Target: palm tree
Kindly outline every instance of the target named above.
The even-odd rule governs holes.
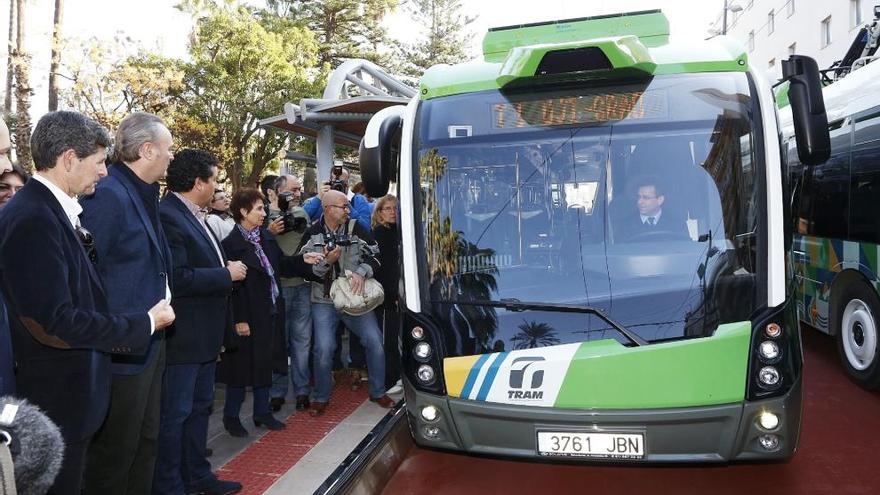
[[[8,45],[7,46],[7,62],[6,89],[4,107],[4,111],[6,115],[10,115],[12,108],[12,100],[14,73],[14,66],[13,59],[15,47],[15,18],[16,0],[10,0],[9,5]]]
[[[514,349],[528,349],[540,347],[556,345],[560,343],[559,338],[555,336],[556,332],[551,326],[546,323],[539,323],[535,321],[529,322],[523,319],[523,323],[518,326],[520,331],[510,340],[514,345]]]
[[[30,108],[30,97],[33,93],[29,83],[29,70],[30,60],[25,48],[25,0],[16,0],[17,15],[16,22],[17,35],[15,57],[16,101],[16,133],[15,147],[19,165],[31,172],[32,168],[31,150],[29,142],[31,131],[31,124],[29,112]]]
[[[54,111],[58,109],[58,80],[57,76],[59,69],[62,38],[61,35],[61,26],[63,14],[63,0],[55,0],[54,21],[51,54],[51,62],[49,75],[48,108],[49,111]]]

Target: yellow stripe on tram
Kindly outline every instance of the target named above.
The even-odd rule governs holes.
[[[474,355],[472,356],[464,356],[444,359],[444,371],[447,393],[450,397],[461,397],[461,393],[470,372],[481,355]]]

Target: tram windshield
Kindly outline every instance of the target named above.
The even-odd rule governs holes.
[[[506,309],[473,303],[508,300],[595,307],[648,342],[707,336],[723,323],[747,320],[755,307],[758,280],[757,223],[761,208],[757,138],[751,116],[754,109],[745,73],[660,75],[634,84],[544,91],[490,91],[428,100],[422,104],[417,131],[419,174],[422,196],[420,258],[427,285],[423,285],[424,303],[441,326],[451,330],[448,344],[456,354],[509,350],[609,338],[631,343],[603,320],[589,314],[540,310]]]

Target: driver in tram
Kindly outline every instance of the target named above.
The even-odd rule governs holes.
[[[685,219],[679,218],[672,210],[664,211],[663,207],[666,200],[665,189],[655,177],[645,176],[637,180],[636,214],[632,214],[622,219],[622,223],[617,229],[620,233],[619,238],[624,241],[635,242],[657,240],[681,240],[690,239]]]

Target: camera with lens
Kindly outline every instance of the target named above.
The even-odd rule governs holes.
[[[328,251],[332,251],[337,246],[342,246],[344,247],[352,245],[353,243],[352,239],[346,234],[335,234],[337,233],[325,233],[324,238],[325,245]]]
[[[306,218],[294,215],[290,210],[293,206],[294,199],[293,192],[288,191],[278,194],[277,203],[281,214],[270,218],[270,222],[280,217],[283,219],[283,227],[282,234],[293,232],[301,233],[305,231],[308,226],[308,222]]]
[[[333,178],[325,183],[325,184],[329,185],[331,190],[335,190],[343,193],[347,192],[347,183],[341,178],[343,171],[342,165],[333,165],[332,172]]]

